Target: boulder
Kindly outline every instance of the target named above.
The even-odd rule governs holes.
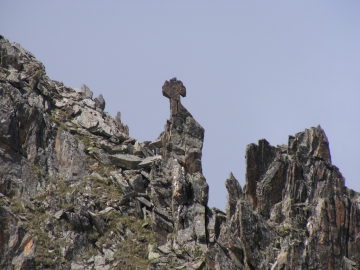
[[[81,91],[80,94],[83,99],[92,99],[93,95],[93,93],[84,83],[81,87]]]
[[[162,146],[162,141],[163,140],[159,139],[155,141],[150,143],[149,146],[150,149],[161,148]]]
[[[137,192],[141,193],[145,192],[145,187],[143,179],[141,174],[136,174],[136,175],[129,179],[129,184],[135,192]]]
[[[105,101],[101,93],[97,98],[94,99],[96,106],[96,108],[100,108],[100,109],[102,112],[105,108]]]
[[[141,163],[138,164],[139,168],[142,168],[151,167],[153,162],[156,160],[162,159],[160,155],[155,155],[157,156],[151,156],[147,157],[144,159],[143,159]]]
[[[141,163],[143,159],[133,155],[123,154],[117,154],[113,155],[109,155],[109,159],[113,162],[113,164],[119,167],[126,169],[135,169],[139,167],[137,166]]]

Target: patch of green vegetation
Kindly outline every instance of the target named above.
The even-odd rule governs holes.
[[[40,214],[36,213],[29,222],[26,227],[27,231],[31,232],[31,234],[35,236],[36,243],[35,258],[36,269],[55,269],[57,265],[62,264],[67,266],[68,263],[61,253],[60,243],[49,238],[49,234],[41,229],[44,227],[44,224],[48,216],[46,213]],[[59,226],[58,224],[55,225]]]
[[[77,139],[80,140],[83,144],[85,149],[89,148],[89,147],[93,146],[93,143],[90,137],[88,136],[77,136]]]
[[[196,245],[195,248],[195,249],[194,253],[195,257],[201,257],[203,254],[202,249],[201,251],[200,246]]]
[[[51,115],[48,116],[48,120],[57,124],[60,128],[65,129],[67,129],[65,122],[70,121],[72,120],[72,116],[67,112],[63,110],[59,109],[56,109],[51,111]],[[77,128],[75,124],[76,130]]]
[[[40,180],[42,176],[40,166],[39,164],[32,163],[32,166],[34,174],[35,174],[37,175]]]
[[[174,236],[175,234],[173,231],[171,234],[170,232],[167,236],[167,240],[171,240]]]
[[[77,130],[78,128],[78,126],[72,122],[70,122],[72,126],[73,129]]]
[[[58,119],[51,115],[49,115],[48,118],[49,121],[57,124],[59,128],[60,127],[65,128],[64,123],[58,120]]]
[[[277,232],[281,237],[285,237],[289,235],[291,232],[295,231],[295,227],[294,229],[291,225],[287,224],[283,224],[285,225],[282,225],[277,228]]]
[[[21,200],[20,202],[16,196],[14,196],[10,201],[10,207],[13,212],[17,214],[21,214],[25,213],[25,210],[21,202]]]
[[[49,237],[48,232],[45,225],[52,221],[51,220],[48,212],[47,212],[42,204],[38,205],[38,203],[37,199],[34,199],[34,204],[28,201],[24,201],[25,207],[22,206],[21,202],[15,198],[11,200],[11,208],[16,214],[20,214],[26,216],[26,220],[22,224],[23,229],[32,235],[36,246],[34,257],[35,261],[36,269],[54,269],[60,264],[65,265],[69,263],[63,257],[61,253],[60,244]],[[55,225],[59,228],[57,229],[62,231],[66,229],[61,222],[59,225],[55,220],[55,224],[51,224],[51,226]],[[38,200],[43,197],[38,196]]]
[[[111,171],[112,171],[116,170],[116,166],[114,165],[105,165],[100,162],[99,163],[99,169],[97,171],[101,176],[105,177],[109,177]]]
[[[146,269],[149,263],[147,259],[148,247],[148,243],[152,244],[156,242],[153,234],[151,230],[142,227],[143,221],[131,216],[118,216],[116,219],[112,220],[109,226],[109,230],[115,229],[116,223],[122,222],[125,233],[125,240],[121,242],[121,247],[118,248],[113,257],[118,261],[122,268],[120,269]],[[126,236],[127,231],[129,234],[129,229],[133,234]]]

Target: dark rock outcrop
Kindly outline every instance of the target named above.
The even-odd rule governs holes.
[[[204,130],[181,103],[181,96],[186,97],[186,89],[183,83],[175,78],[163,83],[162,92],[170,101],[170,118],[158,138],[153,141],[140,142],[130,137],[128,127],[121,122],[120,112],[113,118],[104,112],[105,101],[102,95],[94,99],[91,89],[83,84],[80,89],[72,89],[48,78],[44,67],[30,52],[0,36],[0,269],[274,269],[358,269],[360,265],[360,245],[359,226],[360,222],[359,193],[345,187],[343,178],[337,167],[332,166],[328,140],[321,127],[311,128],[289,137],[288,144],[275,147],[263,139],[257,144],[249,144],[246,149],[246,185],[242,188],[232,173],[225,182],[228,193],[226,212],[207,206],[209,187],[203,174],[201,164]]]
[[[151,143],[155,146],[162,148],[158,150],[162,155],[162,159],[154,163],[151,172],[151,179],[150,183],[151,191],[151,197],[154,207],[152,215],[153,229],[158,246],[168,245],[178,257],[190,261],[194,259],[204,252],[207,246],[206,216],[208,196],[208,185],[202,173],[201,162],[201,153],[204,137],[204,130],[195,120],[192,116],[182,105],[180,99],[180,95],[185,96],[186,90],[181,81],[175,78],[165,82],[163,88],[163,94],[170,99],[170,105],[171,117],[165,125],[165,130],[160,137],[161,143]],[[163,209],[160,213],[155,210]]]

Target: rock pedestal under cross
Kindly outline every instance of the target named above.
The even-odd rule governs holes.
[[[176,79],[177,78],[173,78],[169,81],[165,81],[164,86],[163,84],[162,90],[163,96],[164,96],[170,99],[170,106],[171,116],[176,115],[179,109],[180,101],[180,95],[185,98],[186,94],[186,89],[182,82],[181,81]]]

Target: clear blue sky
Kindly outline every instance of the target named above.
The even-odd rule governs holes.
[[[203,172],[210,186],[210,196],[209,205],[225,209],[226,191],[224,183],[231,170],[243,186],[245,175],[244,157],[246,145],[264,137],[273,145],[287,143],[288,136],[320,123],[329,138],[333,164],[339,167],[349,187],[360,191],[359,175],[356,171],[360,164],[359,144],[360,122],[360,1],[133,1],[12,1],[0,2],[0,33],[13,42],[19,43],[43,62],[50,78],[64,82],[67,86],[79,88],[84,82],[96,95],[103,94],[106,101],[106,109],[113,117],[119,109],[122,114],[122,121],[130,126],[130,135],[141,141],[154,139],[160,134],[169,115],[169,101],[161,95],[161,88],[165,80],[175,77],[182,80],[187,89],[187,97],[181,101],[205,129],[205,141],[203,151]]]

